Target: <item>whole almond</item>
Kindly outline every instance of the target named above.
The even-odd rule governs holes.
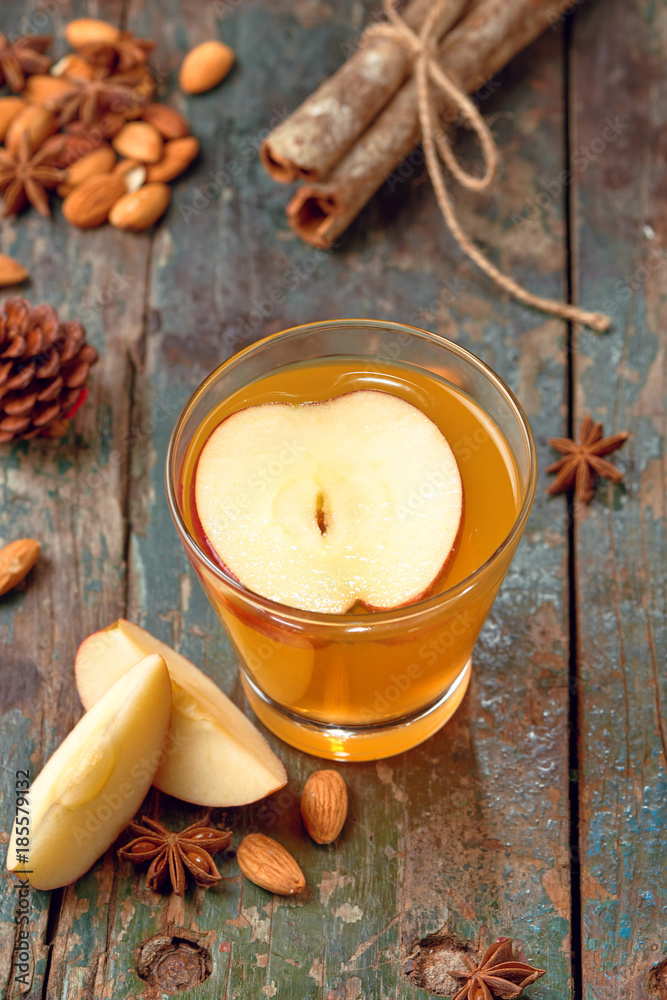
[[[163,214],[169,203],[171,191],[168,185],[159,183],[152,183],[144,185],[137,190],[126,194],[115,203],[109,214],[109,223],[122,230],[141,231],[154,224]]]
[[[19,151],[21,138],[24,132],[27,133],[29,149],[32,153],[41,146],[48,137],[56,132],[56,117],[53,112],[37,104],[30,104],[19,112],[9,125],[5,138],[6,148],[15,154]]]
[[[217,85],[229,72],[234,62],[234,52],[230,47],[221,42],[212,40],[202,43],[194,48],[186,55],[179,72],[179,83],[182,90],[189,94],[197,94],[208,90]]]
[[[113,169],[116,162],[116,154],[110,146],[105,144],[83,156],[68,168],[65,181],[58,186],[57,193],[64,198],[75,188],[93,176],[110,173]]]
[[[280,895],[294,895],[304,890],[306,883],[303,873],[292,855],[278,842],[262,834],[249,834],[242,841],[237,850],[237,859],[242,872],[249,880],[263,888]]]
[[[63,214],[69,223],[80,228],[86,229],[101,225],[106,221],[113,206],[126,192],[126,185],[123,178],[112,174],[101,174],[90,178],[75,188],[65,199],[63,203]]]
[[[112,145],[121,156],[146,163],[156,163],[163,157],[163,141],[162,137],[156,128],[147,122],[139,121],[132,121],[124,125],[112,141]]]
[[[114,174],[123,178],[128,192],[134,192],[141,188],[147,178],[147,169],[146,165],[132,160],[120,160],[116,165],[113,171]]]
[[[75,53],[69,53],[62,58],[50,68],[50,74],[55,77],[64,77],[91,80],[94,75],[94,67],[83,58]]]
[[[34,566],[40,554],[40,545],[36,540],[24,538],[15,541],[0,549],[0,596],[6,593],[20,582]]]
[[[30,103],[47,106],[50,102],[56,100],[66,93],[71,93],[74,88],[72,81],[48,74],[35,74],[27,79],[22,94]]]
[[[158,130],[165,140],[182,139],[190,134],[189,122],[178,112],[164,104],[158,103],[151,103],[143,108],[141,118],[151,124]]]
[[[319,770],[310,775],[304,787],[300,806],[303,822],[310,837],[318,844],[332,843],[340,833],[347,817],[348,799],[346,784],[340,774],[333,770]]]
[[[25,267],[13,258],[7,255],[0,253],[0,286],[5,287],[21,283],[30,275]]]
[[[40,148],[40,152],[49,152],[49,166],[54,166],[61,169],[67,169],[103,144],[102,136],[88,137],[82,134],[57,133],[46,140]]]
[[[13,119],[26,107],[26,103],[22,98],[14,96],[5,96],[0,99],[0,142],[4,140],[7,131]]]
[[[197,156],[199,151],[199,141],[194,137],[189,136],[169,141],[164,144],[164,153],[162,158],[158,163],[152,164],[148,167],[147,178],[149,182],[155,181],[166,182],[170,181],[183,172]]]
[[[65,37],[73,49],[93,41],[116,41],[120,33],[118,28],[108,22],[93,18],[78,18],[69,22],[65,29]]]

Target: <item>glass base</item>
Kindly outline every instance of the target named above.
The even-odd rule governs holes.
[[[471,660],[469,659],[460,674],[436,703],[403,719],[376,725],[357,728],[336,726],[305,719],[279,706],[263,695],[241,671],[241,679],[251,707],[260,720],[278,737],[292,746],[313,755],[334,760],[360,761],[375,760],[399,754],[425,741],[447,722],[459,706],[467,690],[471,673]]]

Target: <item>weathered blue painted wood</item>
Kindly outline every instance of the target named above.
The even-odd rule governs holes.
[[[575,22],[573,40],[573,152],[578,156],[575,177],[576,286],[583,298],[610,311],[615,325],[608,336],[581,335],[577,343],[576,420],[586,411],[603,422],[606,434],[627,429],[632,437],[613,459],[626,475],[620,488],[602,484],[591,507],[577,512],[577,589],[580,633],[581,681],[580,777],[584,1000],[663,995],[660,989],[648,992],[651,967],[667,958],[667,804],[667,690],[665,626],[666,489],[665,464],[665,318],[667,217],[664,196],[667,177],[664,154],[667,38],[664,31],[665,4],[612,2],[603,21],[583,7]]]
[[[141,325],[143,283],[126,284],[127,270],[140,273],[141,249],[125,244],[122,235],[109,230],[84,234],[65,225],[58,207],[50,223],[33,211],[2,223],[2,250],[21,260],[31,271],[30,283],[4,294],[25,294],[33,303],[51,301],[65,318],[80,318],[104,360],[91,373],[89,400],[76,416],[71,434],[62,442],[39,441],[2,447],[0,458],[0,542],[27,536],[40,540],[43,556],[27,582],[0,600],[1,727],[3,839],[6,843],[13,818],[15,771],[29,767],[33,777],[82,712],[73,682],[73,658],[81,637],[117,616],[125,606],[125,489],[132,366],[130,360]],[[63,20],[86,13],[85,3],[51,4],[7,2],[0,12],[0,29],[8,36],[27,32],[56,34],[55,53],[64,51]],[[0,993],[13,998],[26,989],[14,978],[18,971],[12,955],[16,937],[14,880],[4,873],[0,898]],[[50,894],[31,893],[29,989],[41,996],[50,957],[45,942]],[[111,0],[99,10],[117,22],[122,4]],[[91,918],[86,936],[89,940],[100,926]]]
[[[285,842],[302,862],[314,894],[308,904],[285,905],[245,882],[205,896],[198,906],[197,927],[225,950],[198,996],[376,996],[413,995],[414,988],[402,975],[403,962],[419,939],[444,927],[465,936],[516,934],[529,955],[549,967],[549,983],[535,989],[534,996],[560,998],[569,996],[567,852],[567,661],[563,518],[541,499],[523,548],[481,644],[474,690],[455,723],[422,749],[387,763],[344,768],[352,786],[353,819],[338,850],[314,848],[303,839],[295,804],[257,823]],[[562,326],[504,303],[456,254],[443,234],[428,187],[406,185],[402,210],[383,192],[334,254],[319,254],[286,234],[282,213],[287,193],[268,181],[253,157],[237,181],[229,179],[218,192],[207,187],[212,171],[225,171],[258,141],[275,110],[293,103],[295,74],[307,91],[339,57],[339,45],[349,34],[350,5],[342,5],[304,27],[290,12],[266,6],[242,8],[221,25],[221,36],[238,50],[239,69],[221,92],[188,104],[194,130],[204,138],[202,164],[176,187],[173,210],[156,237],[149,301],[152,320],[135,405],[139,415],[154,413],[157,401],[176,410],[202,377],[231,352],[259,336],[306,320],[335,315],[365,315],[404,319],[419,313],[425,325],[454,336],[498,368],[524,398],[542,441],[558,418],[564,383]],[[182,648],[238,696],[234,660],[177,544],[162,495],[162,468],[171,421],[163,420],[152,432],[153,457],[133,483],[136,517],[132,537],[131,594],[145,624]],[[561,121],[561,40],[555,33],[502,80],[497,99],[500,139],[537,196],[540,171],[561,166],[562,134],[551,122]],[[466,220],[478,237],[496,245],[543,290],[558,295],[564,277],[563,229],[542,234],[549,266],[538,276],[507,220],[526,194],[508,180],[509,193],[480,205],[463,201]],[[309,771],[318,764],[273,742],[291,774],[290,792],[296,798]],[[258,323],[256,317],[274,289],[285,292],[281,305]],[[501,118],[510,108],[518,121],[532,120],[523,132]],[[120,965],[136,937],[131,933],[120,954]],[[271,80],[270,96],[260,99],[264,80]],[[210,125],[220,107],[223,127]],[[188,44],[203,36],[191,26]],[[294,72],[298,56],[306,60],[300,74]],[[286,70],[284,50],[295,52]]]
[[[432,192],[415,174],[393,192],[382,191],[332,254],[305,248],[286,229],[283,212],[288,193],[265,177],[254,154],[265,130],[338,64],[371,3],[227,3],[194,7],[172,0],[164,5],[129,3],[128,26],[158,40],[157,67],[171,90],[180,57],[192,44],[218,34],[236,50],[239,64],[222,88],[197,98],[172,97],[202,141],[202,158],[173,188],[172,207],[157,231],[137,236],[110,232],[73,234],[58,217],[51,226],[31,216],[14,229],[25,247],[32,233],[61,253],[35,264],[37,298],[66,302],[73,316],[87,294],[93,304],[88,327],[102,354],[93,400],[77,419],[75,466],[40,465],[43,446],[15,450],[4,469],[6,505],[22,504],[22,532],[55,539],[47,590],[39,571],[32,587],[0,606],[12,670],[20,670],[47,607],[50,627],[35,669],[43,676],[38,713],[18,717],[14,754],[33,754],[38,767],[80,711],[70,675],[73,652],[83,636],[123,611],[189,655],[242,704],[233,656],[180,548],[163,499],[162,472],[168,434],[182,404],[204,375],[237,348],[283,327],[338,314],[412,321],[457,340],[487,360],[518,392],[537,434],[542,468],[564,412],[564,326],[507,302],[455,251],[436,214]],[[207,893],[189,890],[184,901],[154,895],[110,853],[62,896],[62,909],[54,924],[48,991],[57,1000],[149,995],[136,970],[138,946],[157,933],[192,935],[212,952],[213,974],[186,998],[318,997],[327,1000],[425,996],[416,982],[453,988],[442,963],[418,951],[412,980],[403,975],[404,961],[423,937],[442,930],[486,944],[502,933],[519,938],[526,956],[549,971],[531,993],[542,1000],[565,1000],[570,996],[569,939],[566,527],[563,504],[539,495],[524,541],[478,646],[472,690],[452,723],[422,748],[384,763],[344,767],[351,793],[351,817],[338,846],[318,849],[305,838],[298,817],[297,797],[317,761],[273,743],[291,774],[288,788],[265,805],[212,816],[241,834],[253,825],[283,841],[302,862],[313,897],[286,903],[243,881],[233,859],[222,865],[227,881]],[[476,198],[456,194],[465,226],[510,270],[541,294],[559,295],[564,287],[566,241],[560,201],[547,216],[512,222],[544,191],[542,181],[563,169],[562,36],[555,30],[507,69],[482,107],[492,117],[505,162],[495,194]],[[194,819],[200,811],[156,794],[146,805],[174,827]],[[44,914],[35,932],[36,990],[41,989],[47,955]],[[273,310],[263,306],[274,289],[284,296]],[[11,940],[11,909],[4,909],[6,940]],[[112,5],[95,11],[118,17]]]

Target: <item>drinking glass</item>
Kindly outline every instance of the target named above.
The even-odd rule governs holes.
[[[534,441],[527,419],[512,392],[490,368],[463,348],[434,334],[397,323],[367,320],[339,320],[307,324],[261,340],[224,362],[196,389],[177,421],[169,444],[166,472],[167,498],[181,541],[203,587],[238,654],[242,682],[251,707],[266,726],[287,743],[318,756],[342,760],[378,759],[405,751],[433,735],[460,705],[469,682],[473,647],[517,547],[534,498],[537,470]],[[205,441],[233,399],[232,412],[267,398],[258,392],[267,379],[275,386],[301,365],[323,399],[353,388],[391,388],[396,371],[417,393],[418,405],[437,422],[436,398],[440,387],[448,387],[480,415],[480,428],[465,446],[453,442],[460,468],[487,434],[495,434],[504,448],[515,502],[506,532],[481,563],[456,582],[412,604],[389,611],[335,614],[310,612],[282,605],[252,592],[227,573],[198,531],[193,489],[197,458]],[[480,531],[491,517],[496,500],[493,473],[488,473],[475,514]],[[337,379],[325,390],[331,371],[347,370],[346,390]],[[451,444],[457,430],[443,428]]]

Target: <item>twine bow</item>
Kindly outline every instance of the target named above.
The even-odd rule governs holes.
[[[574,322],[582,323],[600,332],[606,331],[610,325],[610,318],[602,313],[586,311],[570,304],[534,295],[497,268],[468,237],[458,222],[446,184],[439,156],[459,183],[468,190],[481,191],[490,185],[497,167],[498,151],[490,131],[473,102],[443,71],[437,60],[437,40],[433,29],[439,10],[450,0],[436,0],[417,35],[396,11],[396,0],[382,0],[388,22],[369,26],[365,37],[391,37],[405,45],[412,57],[418,97],[418,111],[425,159],[438,204],[446,224],[462,251],[500,287],[520,301],[546,312]],[[474,175],[465,170],[458,161],[444,132],[436,127],[437,115],[434,105],[433,90],[438,90],[445,94],[462,115],[479,140],[485,169],[482,176]]]

